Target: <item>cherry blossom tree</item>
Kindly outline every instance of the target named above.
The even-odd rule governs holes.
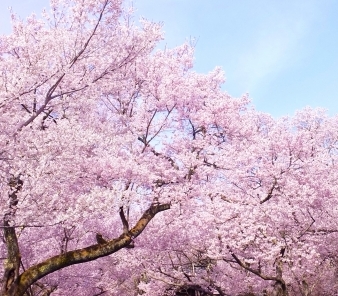
[[[121,1],[96,0],[91,1],[51,1],[51,12],[44,11],[42,20],[33,15],[24,22],[13,15],[13,34],[1,37],[1,174],[1,198],[3,242],[1,249],[4,266],[2,285],[2,295],[18,295],[51,292],[58,288],[58,284],[48,286],[38,281],[50,274],[68,266],[94,260],[111,254],[125,247],[132,247],[136,238],[156,214],[169,209],[171,203],[188,198],[190,194],[185,184],[193,174],[193,170],[186,160],[192,157],[187,155],[180,160],[176,155],[185,155],[189,150],[178,148],[186,136],[185,114],[196,108],[208,97],[218,97],[223,78],[219,69],[207,75],[199,75],[188,70],[192,67],[192,48],[187,44],[173,50],[153,52],[157,42],[162,38],[159,25],[142,20],[142,28],[135,27],[130,19],[130,12],[123,7]],[[124,226],[118,231],[115,219],[116,214]],[[105,230],[106,239],[97,232]]]
[[[337,274],[337,160],[338,118],[328,118],[322,110],[303,109],[292,118],[274,119],[253,109],[246,95],[236,100],[220,89],[225,79],[219,67],[207,74],[193,72],[193,46],[186,44],[173,49],[157,50],[156,46],[162,38],[161,26],[142,19],[139,27],[133,23],[131,10],[118,0],[51,0],[51,11],[44,11],[41,20],[34,15],[23,21],[13,14],[13,33],[0,38],[0,179],[1,235],[0,256],[3,262],[1,295],[183,295],[187,293],[206,295],[332,295],[338,291]]]
[[[207,162],[212,164],[215,170],[208,173],[209,180],[202,184],[203,190],[198,202],[191,199],[180,208],[180,217],[173,217],[166,212],[164,221],[157,220],[146,231],[152,231],[156,228],[165,229],[165,225],[171,226],[167,233],[170,238],[166,245],[151,247],[145,270],[149,281],[140,285],[150,295],[164,295],[164,290],[169,295],[174,295],[183,287],[187,291],[188,287],[207,295],[334,295],[337,291],[337,230],[335,217],[337,217],[336,181],[337,118],[328,118],[323,111],[307,109],[297,113],[294,118],[283,118],[277,121],[263,114],[255,113],[250,119],[257,127],[251,126],[250,138],[243,136],[249,132],[243,124],[236,137],[234,133],[228,131],[227,140],[218,146],[218,152],[213,159],[207,157]],[[228,148],[237,155],[224,154]],[[228,143],[239,147],[234,150]],[[154,258],[155,253],[160,259]]]

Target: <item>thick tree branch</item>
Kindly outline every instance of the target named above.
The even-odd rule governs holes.
[[[4,235],[6,243],[7,249],[7,257],[4,266],[5,271],[3,277],[2,293],[6,293],[9,289],[13,283],[19,276],[19,271],[21,259],[19,248],[18,241],[16,233],[15,228],[9,226],[9,221],[5,220],[3,225],[8,226],[4,230]]]
[[[21,260],[21,258],[19,246],[15,228],[10,225],[11,220],[15,215],[16,207],[18,203],[18,198],[17,193],[22,189],[23,181],[18,177],[12,177],[9,183],[11,190],[9,194],[9,212],[5,213],[3,221],[4,229],[4,236],[7,249],[7,258],[5,262],[5,271],[3,276],[2,293],[5,295],[12,285],[19,277],[19,271]]]
[[[147,225],[153,218],[157,213],[170,209],[170,204],[160,204],[156,205],[153,205],[147,210],[145,212],[134,227],[129,231],[129,235],[130,233],[134,239],[135,238],[140,235]]]
[[[140,235],[151,220],[158,213],[170,209],[170,204],[159,205],[153,205],[147,209],[136,224],[128,233],[124,233],[115,239],[107,241],[105,244],[96,244],[85,248],[67,252],[48,259],[36,265],[29,268],[18,277],[16,285],[12,285],[9,295],[22,296],[28,288],[31,285],[41,278],[49,274],[61,269],[72,265],[91,261],[114,253],[123,248],[128,246],[132,241],[132,239]]]

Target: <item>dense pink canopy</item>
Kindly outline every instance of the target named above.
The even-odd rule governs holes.
[[[197,290],[202,295],[332,295],[338,292],[337,271],[338,193],[337,175],[338,117],[327,117],[324,111],[307,108],[299,112],[292,118],[275,119],[252,108],[247,95],[234,99],[220,89],[224,80],[223,72],[218,68],[207,74],[193,72],[193,47],[188,44],[172,49],[159,50],[155,48],[162,37],[161,26],[142,19],[139,28],[134,24],[131,11],[119,0],[51,0],[51,11],[44,11],[42,20],[33,15],[23,22],[13,14],[13,34],[0,37],[0,196],[1,230],[0,257],[3,263],[1,289],[1,295],[176,295]]]

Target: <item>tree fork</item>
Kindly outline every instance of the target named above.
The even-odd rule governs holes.
[[[147,225],[154,217],[158,213],[170,209],[170,204],[157,204],[155,205],[151,205],[143,214],[136,224],[128,233],[124,233],[115,239],[107,241],[105,244],[96,244],[88,247],[67,252],[50,258],[40,263],[29,268],[17,277],[15,281],[11,282],[10,287],[1,296],[23,296],[27,289],[38,280],[49,274],[66,267],[77,264],[91,261],[114,253],[127,246],[133,241],[131,240],[141,234]]]

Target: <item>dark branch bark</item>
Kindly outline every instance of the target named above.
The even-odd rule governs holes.
[[[15,215],[16,210],[16,206],[18,203],[18,198],[17,193],[21,190],[23,183],[19,175],[18,177],[14,177],[9,181],[9,185],[11,189],[9,195],[9,210],[5,214],[3,219],[4,231],[4,237],[7,249],[7,260],[5,261],[2,290],[3,295],[6,295],[7,292],[13,284],[18,279],[21,260],[21,258],[19,246],[15,228],[10,225],[11,220]]]
[[[274,178],[274,182],[267,195],[260,203],[261,204],[262,204],[271,199],[274,189],[276,189],[277,184],[277,180],[275,176]]]
[[[300,239],[304,234],[308,232],[311,227],[312,227],[315,222],[315,220],[308,209],[307,210],[307,211],[311,219],[311,223],[309,225],[300,235],[299,237],[298,235],[298,239]]]
[[[29,125],[31,123],[43,112],[44,112],[48,104],[55,96],[52,96],[55,90],[61,82],[65,75],[65,73],[64,72],[52,86],[51,86],[46,95],[45,101],[43,105],[35,112],[33,116],[32,116],[26,121],[19,126],[18,131],[21,131],[23,127],[25,127]]]
[[[73,59],[71,62],[70,68],[73,66],[86,49],[88,46],[91,40],[95,34],[98,27],[100,23],[103,16],[103,14],[105,10],[106,6],[107,6],[109,1],[107,0],[106,0],[102,9],[100,13],[99,17],[95,26],[91,34],[85,43],[83,47],[79,52]]]
[[[233,257],[237,264],[244,268],[246,270],[256,275],[264,280],[269,280],[274,281],[278,284],[279,284],[282,289],[283,293],[283,295],[287,295],[286,285],[284,280],[282,279],[282,275],[280,266],[277,263],[276,267],[276,271],[277,275],[278,276],[274,277],[263,275],[260,271],[249,267],[246,263],[242,261],[233,253],[229,247],[230,246],[227,246],[229,250],[232,257]]]
[[[220,296],[226,296],[222,289],[220,287],[213,285],[212,287],[218,292]]]
[[[124,213],[123,207],[120,207],[120,209],[119,213],[123,226],[123,233],[128,233],[129,229],[129,225]]]
[[[53,99],[59,95],[53,97],[53,94],[55,90],[61,82],[65,75],[65,73],[63,73],[54,84],[54,85],[51,86],[46,95],[45,101],[43,105],[26,121],[19,126],[18,131],[21,131],[22,128],[29,125],[32,122],[44,111],[48,103]],[[70,63],[70,68],[72,67],[84,52],[88,46],[91,40],[95,34],[103,16],[103,14],[109,1],[105,1],[99,17],[97,22],[91,34],[85,43],[83,47],[78,53],[72,60]],[[21,104],[26,110],[25,106]]]
[[[4,235],[6,243],[7,249],[7,258],[4,268],[5,270],[3,278],[2,293],[5,295],[12,285],[19,277],[19,271],[21,259],[18,242],[16,233],[15,228],[9,226],[9,222],[6,219],[4,222],[5,226],[8,226],[4,230]]]
[[[38,280],[49,274],[61,269],[72,265],[91,261],[114,253],[127,246],[133,241],[131,240],[141,234],[147,225],[154,217],[158,213],[170,209],[170,204],[164,204],[162,205],[153,205],[147,210],[144,213],[136,224],[128,233],[124,233],[117,238],[109,241],[104,244],[96,244],[85,248],[67,252],[50,258],[36,265],[29,268],[19,276],[15,283],[12,284],[8,294],[6,295],[17,296],[22,296],[29,287]]]

